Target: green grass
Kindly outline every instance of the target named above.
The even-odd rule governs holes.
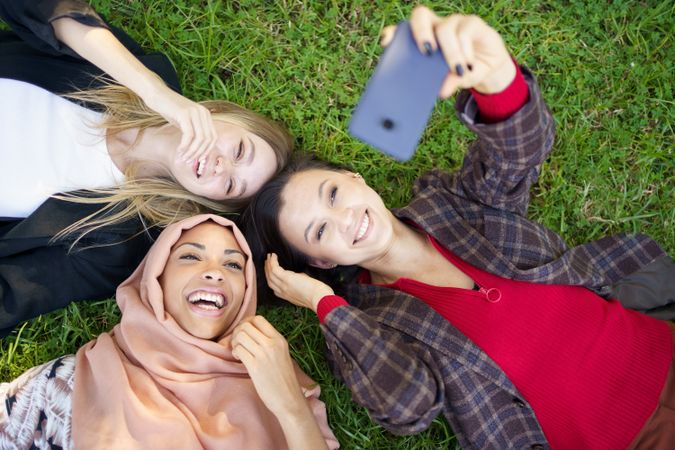
[[[506,1],[462,0],[453,2],[426,2],[442,14],[461,11],[480,15],[501,32],[516,58],[534,70],[558,124],[557,143],[533,192],[530,215],[560,233],[573,245],[618,232],[645,232],[657,240],[672,256],[675,249],[675,176],[673,126],[673,81],[675,54],[672,45],[675,6],[670,1]],[[406,18],[413,5],[407,2],[359,1],[254,2],[101,0],[92,2],[111,22],[122,27],[149,49],[159,49],[168,54],[177,67],[186,94],[193,99],[228,98],[286,123],[296,137],[298,148],[350,166],[361,173],[391,206],[401,206],[409,197],[413,178],[432,167],[456,168],[471,137],[455,118],[451,101],[439,104],[416,155],[409,163],[396,163],[349,137],[345,130],[351,111],[379,56],[378,35],[383,26]],[[323,359],[323,343],[315,316],[294,307],[260,309],[288,337],[294,357],[322,386],[330,422],[345,449],[422,449],[449,448],[457,443],[442,417],[426,432],[414,437],[395,437],[371,422],[364,410],[351,402],[348,390],[333,379]],[[24,324],[0,343],[0,381],[12,379],[29,367],[72,351],[102,331],[110,329],[119,317],[113,301],[75,305]]]

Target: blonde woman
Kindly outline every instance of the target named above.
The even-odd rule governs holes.
[[[0,337],[5,335],[20,321],[67,305],[70,301],[108,297],[139,261],[151,243],[152,227],[163,227],[177,220],[202,212],[230,212],[240,208],[259,187],[283,167],[292,148],[291,138],[281,126],[238,105],[223,101],[194,102],[179,94],[180,88],[175,70],[166,56],[157,53],[147,54],[124,32],[109,25],[85,2],[52,0],[40,2],[8,1],[0,3],[0,16],[14,31],[0,33],[0,122],[2,129],[0,141]]]

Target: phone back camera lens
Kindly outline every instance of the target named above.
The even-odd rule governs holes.
[[[382,125],[385,129],[390,130],[393,128],[394,128],[394,122],[390,119],[387,118],[382,121]]]

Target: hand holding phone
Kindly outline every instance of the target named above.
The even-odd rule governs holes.
[[[401,22],[397,27],[393,40],[385,50],[352,116],[349,126],[349,132],[356,138],[401,161],[407,160],[413,155],[430,116],[442,84],[448,72],[448,67],[440,50],[427,55],[420,52],[415,42],[408,22]]]

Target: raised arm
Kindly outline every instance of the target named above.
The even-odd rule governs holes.
[[[506,48],[500,34],[478,17],[458,14],[440,18],[426,7],[416,7],[410,21],[414,36],[422,51],[442,51],[450,69],[439,95],[445,98],[459,89],[464,89],[457,101],[457,109],[461,120],[478,135],[478,140],[469,147],[460,172],[442,178],[440,182],[453,195],[463,197],[475,202],[525,215],[529,201],[529,189],[538,178],[540,166],[552,147],[554,135],[554,123],[531,74],[520,70]],[[391,31],[387,30],[384,41],[386,45]]]
[[[85,59],[137,94],[144,102],[182,132],[182,139],[179,145],[179,152],[186,161],[194,160],[207,152],[215,144],[216,134],[209,111],[204,107],[184,97],[167,86],[162,79],[144,65],[116,37],[101,18],[86,2],[74,0],[49,0],[40,2],[9,0],[0,4],[0,15],[22,38],[41,50],[57,54],[64,53]]]

